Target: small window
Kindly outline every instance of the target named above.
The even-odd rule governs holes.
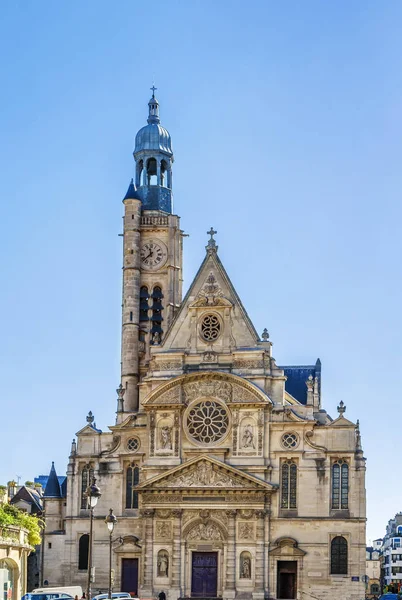
[[[86,493],[87,489],[91,483],[94,476],[94,471],[90,466],[86,465],[82,470],[81,479],[81,509],[85,509],[88,508],[88,503]]]
[[[48,549],[51,549],[52,547],[52,543],[50,542],[48,542]]]
[[[349,468],[347,462],[344,460],[337,460],[332,467],[332,499],[331,508],[340,510],[348,509],[349,474]]]
[[[221,331],[221,326],[219,318],[213,314],[208,314],[203,317],[200,330],[202,338],[207,342],[213,342],[219,338]]]
[[[136,491],[136,487],[139,482],[139,467],[136,465],[127,468],[126,475],[126,508],[132,509],[133,508],[138,508],[138,492]]]
[[[297,509],[297,465],[292,461],[287,461],[282,464],[281,475],[281,509]]]
[[[134,321],[133,320],[133,313],[134,312],[130,311],[130,322]]]
[[[342,536],[338,536],[332,539],[331,546],[331,575],[347,575],[348,571],[348,547],[347,540]]]

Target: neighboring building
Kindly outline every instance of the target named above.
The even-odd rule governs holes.
[[[377,544],[375,548],[373,542],[373,546],[367,547],[366,550],[366,578],[367,582],[366,589],[366,598],[369,599],[377,598],[381,592],[381,552]],[[378,542],[379,540],[374,541]]]
[[[38,487],[34,487],[24,485],[14,489],[10,498],[10,503],[20,509],[28,513],[39,517],[43,517],[43,506],[42,487],[38,485]],[[27,591],[29,592],[39,586],[40,582],[41,558],[41,545],[39,545],[28,555],[27,562]]]
[[[27,592],[27,560],[30,553],[33,549],[28,542],[28,531],[20,527],[11,525],[0,526],[0,589],[2,593],[2,600],[18,600]],[[7,494],[2,495],[1,503],[6,503],[8,500]]]
[[[386,534],[383,540],[383,558],[384,580],[384,585],[387,586],[388,590],[398,592],[402,589],[402,513],[397,513],[393,519],[389,520],[386,530]]]
[[[204,259],[184,299],[182,295],[183,237],[179,217],[172,213],[172,174],[173,152],[169,133],[159,123],[159,105],[154,95],[149,102],[148,124],[137,133],[134,153],[136,172],[124,198],[123,261],[122,374],[119,390],[116,421],[106,433],[96,428],[92,412],[72,445],[67,472],[67,498],[53,469],[45,490],[46,532],[43,576],[52,585],[87,585],[89,514],[85,492],[94,475],[103,494],[95,510],[93,560],[96,571],[94,589],[108,589],[109,533],[103,520],[112,506],[118,520],[114,534],[112,562],[116,589],[139,593],[142,598],[154,598],[163,589],[170,600],[192,596],[248,599],[305,598],[361,600],[365,591],[365,466],[358,423],[346,419],[343,401],[338,406],[339,415],[334,421],[322,407],[320,361],[308,366],[277,366],[266,329],[260,339],[221,262],[212,227]],[[260,241],[252,259],[260,255],[262,273],[267,264]],[[270,293],[280,293],[280,281]]]

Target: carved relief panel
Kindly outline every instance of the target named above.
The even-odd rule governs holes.
[[[262,456],[263,452],[264,420],[264,414],[263,409],[256,409],[254,410],[238,410],[234,411],[233,424],[233,454],[240,456]]]

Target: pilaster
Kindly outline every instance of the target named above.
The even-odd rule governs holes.
[[[228,534],[227,551],[226,580],[223,595],[223,599],[231,599],[235,597],[236,593],[236,520],[237,510],[227,510],[226,514],[228,518]]]
[[[153,522],[155,510],[153,509],[143,509],[140,513],[143,518],[145,518],[145,534],[143,556],[143,581],[142,586],[140,586],[142,596],[152,596],[153,592]]]

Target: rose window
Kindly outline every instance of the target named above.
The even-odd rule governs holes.
[[[134,452],[138,450],[139,446],[139,440],[136,438],[130,438],[127,443],[127,448],[130,452]]]
[[[187,417],[187,424],[188,432],[193,439],[204,444],[210,444],[216,442],[227,434],[229,423],[229,418],[227,410],[217,402],[213,400],[205,400],[198,403],[189,410]]]
[[[284,433],[282,437],[281,442],[284,448],[291,449],[296,448],[299,442],[297,434],[293,433]]]
[[[219,320],[217,316],[212,314],[207,314],[203,319],[201,323],[201,335],[205,341],[209,342],[213,342],[219,337],[221,330],[221,325]]]

